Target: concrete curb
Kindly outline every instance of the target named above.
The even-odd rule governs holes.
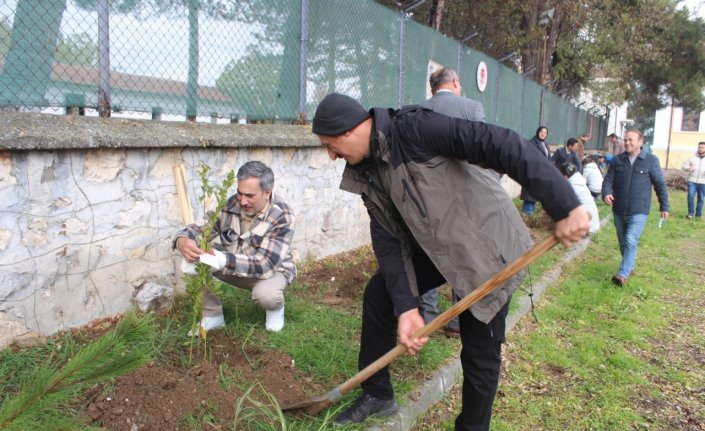
[[[369,431],[409,431],[419,417],[425,414],[432,405],[448,393],[453,386],[458,383],[462,375],[461,361],[457,358],[437,371],[418,390],[411,393],[395,415],[388,417],[382,425],[375,425],[365,429]],[[572,246],[568,251],[552,269],[546,272],[540,280],[533,285],[533,302],[537,301],[547,287],[553,285],[561,275],[563,267],[585,251],[590,243],[591,237],[589,236]],[[506,325],[506,334],[510,332],[522,317],[531,310],[531,299],[527,296],[522,295],[518,300],[519,306],[508,315]],[[610,217],[605,217],[600,224],[600,230],[607,222]]]

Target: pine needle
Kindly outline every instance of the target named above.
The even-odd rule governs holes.
[[[69,429],[90,429],[90,427],[81,426],[58,409],[59,406],[67,404],[77,397],[87,386],[119,376],[142,366],[150,360],[149,343],[154,333],[154,315],[138,315],[132,311],[125,315],[115,328],[80,350],[60,368],[56,364],[37,370],[28,381],[24,382],[17,396],[0,406],[0,429],[50,429],[54,430]]]

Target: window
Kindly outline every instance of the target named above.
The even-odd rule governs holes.
[[[683,115],[681,127],[681,131],[695,132],[699,131],[699,126],[700,112],[698,112],[683,108]]]

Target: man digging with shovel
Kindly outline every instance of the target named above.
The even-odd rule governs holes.
[[[417,106],[406,107],[398,111],[376,108],[366,111],[356,100],[334,92],[325,97],[318,106],[313,121],[313,130],[333,161],[341,157],[347,162],[340,188],[361,195],[369,213],[372,244],[380,268],[368,282],[364,294],[359,369],[365,368],[400,343],[414,356],[428,339],[411,336],[425,324],[418,308],[420,295],[447,282],[461,299],[519,257],[531,246],[531,239],[512,201],[497,181],[486,181],[467,170],[468,163],[481,164],[515,179],[541,202],[556,223],[555,235],[566,247],[585,237],[589,226],[589,215],[558,171],[540,153],[529,148],[519,135],[510,130],[481,123],[448,117]],[[460,357],[464,375],[462,411],[456,420],[456,430],[489,430],[493,401],[498,383],[508,301],[523,279],[519,274],[460,314],[462,350]],[[383,416],[393,414],[397,409],[388,365],[361,383],[363,394],[335,420],[341,424],[361,422],[371,415]]]

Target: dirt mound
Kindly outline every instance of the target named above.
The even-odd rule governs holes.
[[[235,344],[222,331],[213,331],[209,336],[208,360],[203,359],[202,344],[194,350],[195,365],[189,367],[154,363],[119,378],[111,385],[92,388],[84,397],[81,404],[87,406],[83,412],[88,423],[116,431],[193,429],[189,425],[207,423],[231,429],[238,399],[249,388],[238,386],[243,381],[260,383],[262,389],[276,397],[283,406],[306,399],[321,391],[304,374],[295,368],[291,358],[283,352],[251,346],[245,349]],[[263,392],[255,390],[254,394]]]
[[[113,384],[94,387],[84,395],[78,408],[82,410],[86,423],[113,431],[178,430],[203,429],[200,424],[209,423],[213,429],[232,429],[237,402],[248,389],[243,382],[257,382],[262,386],[253,391],[253,398],[266,402],[264,391],[274,396],[283,407],[321,394],[326,388],[313,383],[310,377],[295,367],[290,356],[274,349],[264,349],[250,343],[243,347],[220,330],[209,333],[207,358],[203,358],[203,344],[194,347],[194,364],[189,367],[184,363],[183,352],[169,352],[157,362],[116,379]],[[359,314],[362,292],[367,281],[377,267],[371,247],[364,247],[302,265],[296,283],[290,287],[291,293],[308,301],[343,308],[354,314]],[[115,321],[106,319],[82,329],[95,338],[114,325]]]

